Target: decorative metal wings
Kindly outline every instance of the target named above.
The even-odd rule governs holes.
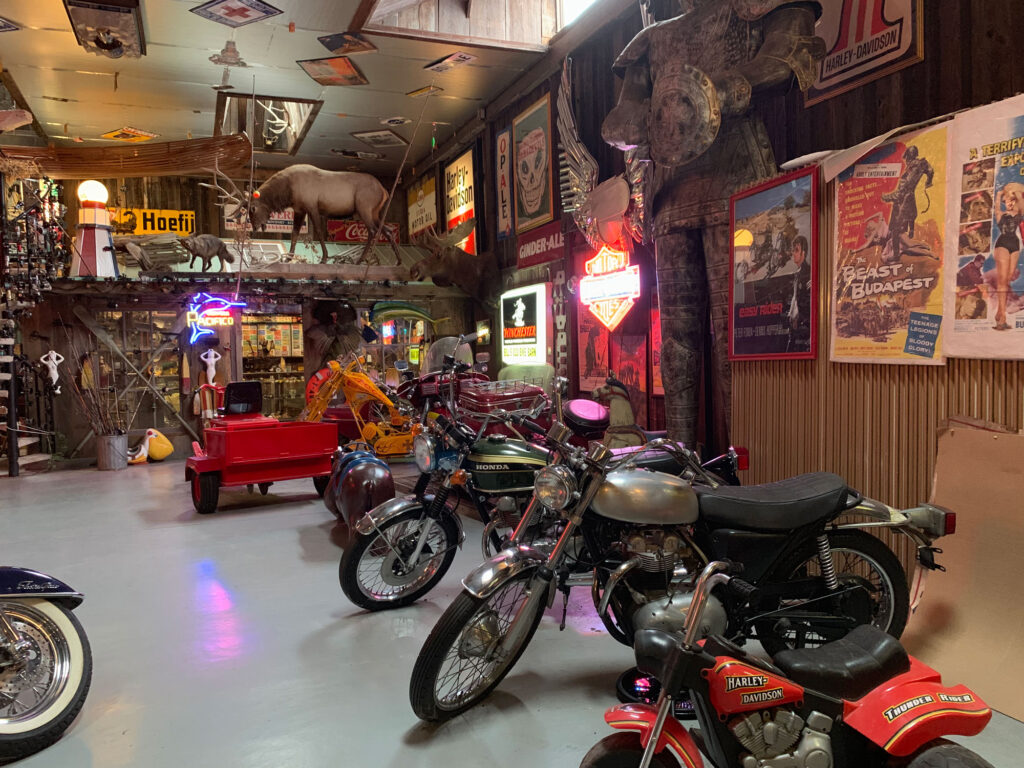
[[[623,229],[636,241],[642,242],[644,238],[644,224],[643,211],[646,164],[635,159],[636,152],[626,153],[627,174],[613,177],[598,185],[599,168],[596,161],[580,139],[572,106],[571,60],[567,58],[563,64],[562,77],[557,100],[557,125],[565,159],[567,178],[562,179],[562,194],[563,210],[571,212],[578,228],[592,247],[598,250],[605,245],[622,247]]]

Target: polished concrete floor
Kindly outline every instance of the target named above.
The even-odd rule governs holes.
[[[3,562],[52,573],[87,594],[78,614],[91,640],[95,665],[93,686],[81,716],[57,745],[18,764],[27,768],[206,768],[287,768],[486,765],[491,767],[572,768],[594,742],[608,733],[601,714],[612,703],[616,674],[631,663],[631,652],[606,636],[581,593],[561,634],[553,610],[517,667],[485,705],[440,727],[423,725],[408,704],[409,675],[419,648],[441,611],[457,593],[461,576],[479,561],[478,526],[469,521],[467,545],[438,589],[420,604],[398,611],[370,614],[354,609],[342,595],[337,580],[341,533],[307,480],[278,484],[266,498],[239,491],[223,492],[221,512],[205,517],[194,515],[180,462],[105,473],[94,471],[61,472],[0,480],[0,535]],[[965,741],[997,768],[1017,768],[1024,753],[1024,725],[998,715],[984,735]]]

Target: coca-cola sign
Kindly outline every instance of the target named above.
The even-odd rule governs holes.
[[[345,220],[329,219],[327,226],[327,240],[333,242],[358,243],[366,243],[371,236],[363,222],[355,220]],[[387,243],[389,235],[397,241],[400,234],[400,226],[393,223],[386,223],[376,242]]]

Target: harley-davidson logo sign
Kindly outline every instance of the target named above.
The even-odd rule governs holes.
[[[628,253],[613,250],[605,246],[596,255],[585,263],[586,276],[581,279],[579,284],[580,300],[609,331],[614,330],[630,310],[640,295],[640,278],[638,265],[630,265]]]

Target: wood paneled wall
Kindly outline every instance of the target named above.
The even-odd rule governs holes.
[[[489,40],[514,42],[543,45],[557,32],[557,0],[482,0],[472,3],[470,16],[466,17],[466,0],[423,0],[417,4],[413,3],[394,13],[378,12],[371,20],[372,25],[430,32]]]

